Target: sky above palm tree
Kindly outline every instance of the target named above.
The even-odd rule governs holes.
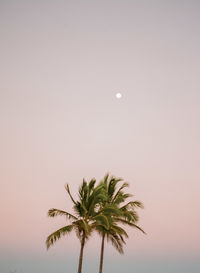
[[[73,236],[61,241],[47,253],[45,249],[45,237],[62,224],[64,220],[52,221],[46,217],[49,207],[56,207],[68,210],[72,207],[64,189],[64,183],[69,183],[74,195],[83,178],[90,179],[94,177],[98,180],[102,179],[106,172],[122,177],[130,183],[130,190],[134,197],[144,203],[145,209],[140,212],[140,225],[147,233],[147,237],[136,231],[130,230],[124,258],[110,247],[106,247],[105,273],[109,271],[112,265],[117,269],[121,266],[115,264],[120,260],[124,273],[133,272],[134,265],[138,264],[139,268],[135,272],[165,272],[183,272],[188,268],[187,272],[199,272],[200,264],[192,261],[199,260],[200,246],[200,221],[198,216],[200,208],[199,194],[200,130],[200,92],[199,71],[200,67],[199,2],[194,0],[152,1],[105,0],[99,1],[46,1],[10,1],[0,0],[0,31],[1,35],[0,66],[0,126],[1,130],[0,143],[0,183],[1,187],[0,200],[1,229],[0,236],[0,253],[3,260],[2,265],[4,272],[15,269],[30,272],[53,273],[52,259],[61,266],[60,273],[68,268],[71,273],[76,272],[75,254],[79,248],[79,242]],[[95,262],[100,250],[100,240],[97,236],[85,247],[88,254],[86,260]],[[141,267],[144,259],[148,261],[159,261],[159,264],[149,262],[147,269]],[[167,260],[171,259],[171,269],[166,271]],[[109,264],[109,254],[116,263]],[[33,271],[37,258],[39,267]],[[179,261],[184,261],[189,263],[183,267]],[[117,93],[123,94],[120,99],[115,98]],[[173,263],[172,256],[177,257],[177,261]],[[89,273],[94,271],[85,265]]]

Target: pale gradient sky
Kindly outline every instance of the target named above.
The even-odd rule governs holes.
[[[124,256],[120,256],[113,248],[106,246],[105,273],[122,268],[124,273],[134,272],[141,273],[179,273],[189,272],[195,273],[200,271],[200,255],[200,221],[199,217],[200,205],[200,141],[200,56],[199,52],[200,44],[200,2],[196,0],[142,1],[113,0],[89,1],[46,0],[14,1],[0,0],[0,187],[0,209],[1,221],[0,244],[0,272],[5,273],[15,269],[24,273],[49,273],[76,272],[79,247],[79,242],[74,235],[62,240],[46,253],[45,240],[47,235],[65,223],[64,219],[49,219],[45,216],[49,208],[53,207],[70,210],[71,204],[64,189],[64,184],[68,181],[74,194],[83,178],[89,179],[95,176],[99,181],[108,170],[112,175],[120,176],[130,183],[130,192],[146,206],[140,213],[140,224],[149,235],[145,236],[130,229]],[[89,266],[90,262],[98,264],[100,241],[95,235],[86,248],[85,271],[89,273],[98,271]],[[114,95],[118,92],[122,93],[122,98],[118,100]],[[109,256],[113,258],[113,263],[109,261]],[[166,270],[166,263],[171,268]]]

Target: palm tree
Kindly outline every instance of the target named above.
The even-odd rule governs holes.
[[[91,233],[94,222],[101,223],[106,229],[107,225],[107,222],[105,217],[97,212],[98,207],[100,202],[105,199],[105,195],[103,193],[102,189],[102,185],[95,187],[96,180],[92,179],[88,184],[84,179],[79,191],[79,197],[78,201],[75,201],[71,194],[68,183],[65,188],[73,203],[74,214],[61,210],[53,208],[48,211],[48,217],[54,217],[59,215],[64,216],[72,222],[68,225],[63,227],[54,232],[47,237],[46,242],[47,249],[63,236],[69,234],[73,230],[75,230],[77,236],[80,241],[81,245],[79,258],[78,273],[81,273],[82,270],[83,252],[86,241]]]
[[[102,227],[101,225],[97,226],[96,229],[100,234],[102,238],[101,246],[100,259],[99,273],[102,273],[103,266],[104,248],[105,239],[107,236],[107,240],[112,242],[112,243],[119,253],[123,254],[123,244],[125,244],[124,237],[128,238],[128,235],[124,229],[118,225],[120,223],[131,226],[138,229],[144,233],[145,233],[140,227],[136,225],[136,224],[139,219],[138,215],[134,208],[138,207],[143,208],[142,203],[138,201],[131,201],[125,204],[124,203],[127,199],[133,195],[123,192],[123,189],[128,187],[130,185],[125,182],[117,189],[117,184],[123,180],[121,178],[109,177],[109,174],[106,174],[103,180],[99,185],[103,186],[104,190],[106,193],[106,199],[101,203],[102,207],[102,210],[106,216],[106,213],[107,207],[112,208],[112,212],[107,216],[109,220],[110,218],[109,224],[109,228]]]

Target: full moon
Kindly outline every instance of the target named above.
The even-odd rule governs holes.
[[[117,99],[119,99],[123,96],[122,95],[121,93],[117,93],[116,96]]]

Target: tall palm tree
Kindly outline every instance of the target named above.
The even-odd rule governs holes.
[[[106,215],[106,208],[108,207],[112,208],[112,212],[108,218],[110,219],[109,224],[109,228],[101,227],[101,225],[97,226],[96,229],[100,234],[102,238],[101,245],[100,260],[99,273],[102,273],[103,267],[104,249],[105,239],[107,236],[107,240],[112,242],[112,243],[119,253],[123,254],[123,244],[125,244],[124,237],[128,238],[128,235],[124,229],[118,225],[121,223],[136,228],[145,233],[140,227],[136,225],[139,218],[135,208],[138,207],[142,208],[143,206],[141,202],[137,201],[129,201],[128,203],[124,204],[128,198],[132,196],[132,194],[124,193],[123,189],[128,187],[130,185],[125,182],[117,189],[117,184],[123,180],[121,178],[109,177],[109,174],[106,174],[103,180],[99,185],[103,186],[104,190],[106,194],[106,199],[101,203],[102,209]]]
[[[69,233],[73,230],[75,230],[76,234],[80,241],[81,245],[79,258],[78,273],[81,273],[82,270],[83,252],[86,241],[90,235],[92,230],[92,225],[96,222],[100,222],[106,228],[108,224],[105,218],[96,211],[99,205],[99,202],[105,199],[105,195],[103,193],[102,189],[102,185],[95,187],[96,180],[92,179],[88,184],[84,179],[79,191],[78,201],[75,201],[71,194],[68,183],[65,188],[73,203],[74,214],[69,213],[69,212],[53,208],[48,211],[48,217],[54,217],[59,215],[64,216],[72,222],[68,225],[63,227],[54,232],[47,237],[46,242],[47,249],[63,236]]]

